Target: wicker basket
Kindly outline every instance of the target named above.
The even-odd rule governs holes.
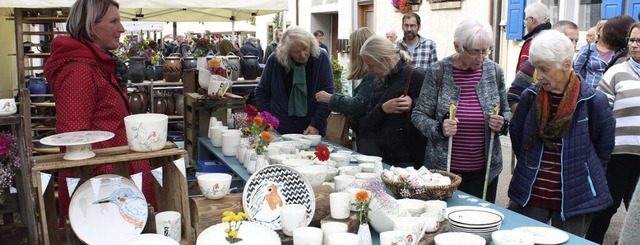
[[[440,200],[444,200],[452,196],[452,194],[456,191],[462,180],[460,176],[452,173],[440,170],[429,170],[433,173],[438,173],[451,179],[451,184],[444,186],[429,186],[425,187],[421,193],[416,193],[413,187],[407,186],[406,188],[409,192],[409,196],[403,196],[400,194],[403,189],[403,185],[397,182],[393,182],[383,174],[381,174],[381,178],[387,187],[389,188],[396,198],[408,198],[424,200],[432,200],[436,199]]]

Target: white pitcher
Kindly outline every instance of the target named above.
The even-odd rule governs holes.
[[[231,85],[229,81],[228,80],[224,80],[218,76],[211,76],[207,92],[208,94],[212,94],[217,92],[220,96],[224,95],[230,86]]]

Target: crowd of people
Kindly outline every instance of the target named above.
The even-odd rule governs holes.
[[[298,26],[274,31],[274,40],[263,52],[258,39],[248,38],[242,48],[222,39],[218,47],[219,52],[258,56],[265,67],[255,92],[257,106],[260,111],[268,111],[280,120],[279,132],[326,135],[327,118],[332,110],[349,116],[356,136],[356,149],[362,153],[382,156],[384,162],[399,167],[422,167],[444,170],[463,176],[463,183],[458,189],[495,203],[498,179],[503,164],[500,135],[509,135],[517,162],[509,187],[509,209],[598,243],[602,242],[610,220],[622,202],[637,216],[638,198],[632,199],[640,171],[639,115],[640,91],[636,84],[640,79],[640,24],[628,16],[614,17],[587,34],[590,41],[575,54],[579,27],[570,21],[550,22],[550,11],[543,3],[533,3],[526,8],[524,23],[527,31],[518,61],[516,78],[508,89],[503,67],[488,58],[494,48],[493,28],[485,21],[469,17],[459,23],[453,33],[454,54],[438,60],[435,42],[419,34],[422,19],[414,12],[402,16],[402,36],[399,40],[394,30],[378,36],[369,28],[359,28],[350,34],[347,79],[357,82],[353,95],[342,95],[335,92],[330,53],[324,43],[324,33],[320,30],[313,33]],[[125,89],[118,81],[112,50],[118,48],[120,35],[125,32],[120,21],[117,2],[110,0],[99,1],[79,0],[72,7],[67,24],[69,35],[56,37],[51,44],[51,56],[44,67],[56,101],[57,133],[84,130],[102,130],[116,133],[114,139],[94,144],[94,149],[126,145],[123,118],[129,114]],[[186,53],[193,51],[185,37],[179,36],[171,52]],[[139,161],[129,165],[129,172],[151,171],[148,161]],[[61,192],[67,191],[65,178],[74,174],[63,171],[58,178]],[[68,195],[61,193],[61,216],[68,214]],[[94,168],[94,174],[109,173],[112,169],[102,166]],[[154,205],[154,191],[143,189],[148,201]],[[145,186],[153,187],[151,175],[144,175]],[[626,228],[632,229],[637,220],[627,219]],[[635,240],[623,236],[622,242]],[[622,233],[636,236],[634,232]]]

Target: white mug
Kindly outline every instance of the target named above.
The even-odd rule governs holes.
[[[236,154],[237,147],[239,143],[241,135],[237,134],[225,133],[226,134],[222,134],[221,138],[222,142],[222,152],[224,156],[235,156]]]
[[[321,229],[323,232],[323,245],[328,245],[329,243],[329,237],[331,234],[338,233],[343,233],[347,232],[348,228],[347,224],[339,222],[327,222],[322,224],[321,225]]]
[[[225,81],[219,80],[216,76],[212,76],[210,82],[209,80],[209,84],[207,92],[209,94],[217,93],[221,96],[225,94],[228,89],[230,84],[229,81]]]
[[[161,212],[155,215],[156,229],[156,233],[170,238],[174,240],[179,243],[181,240],[181,213],[174,211],[164,211],[166,212]]]
[[[329,235],[329,245],[360,245],[360,237],[356,234],[344,232],[342,233],[336,233]]]
[[[345,219],[349,217],[350,213],[350,203],[351,197],[350,199],[349,193],[343,192],[337,192],[333,193],[330,193],[330,211],[332,219]]]
[[[323,241],[323,232],[320,228],[314,227],[299,227],[293,230],[293,245],[322,245]]]
[[[437,215],[438,219],[439,222],[444,221],[445,217],[446,207],[447,209],[447,204],[445,201],[439,200],[428,200],[427,202],[426,200],[425,211],[427,213],[433,213]]]
[[[352,175],[339,175],[334,177],[334,182],[335,186],[334,190],[337,192],[345,191],[348,188],[352,186],[355,181],[356,177]]]
[[[429,233],[437,231],[439,227],[439,218],[437,214],[433,213],[424,213],[419,216],[425,221],[424,227],[426,232],[430,232]]]
[[[281,214],[280,215],[281,225],[283,233],[288,236],[293,236],[293,230],[299,227],[304,227],[307,225],[306,218],[306,208],[301,204],[288,204],[281,207],[280,210]]]
[[[402,217],[393,219],[394,224],[393,229],[393,230],[406,231],[411,233],[417,238],[422,230],[423,226],[424,226],[425,222],[422,218],[416,217]]]

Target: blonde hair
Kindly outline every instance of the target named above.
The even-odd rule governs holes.
[[[360,56],[367,56],[371,58],[380,64],[388,68],[389,72],[395,66],[397,62],[401,59],[411,64],[411,58],[409,54],[405,51],[396,49],[391,42],[385,37],[374,35],[369,38],[362,46],[360,52]]]
[[[349,55],[348,53],[349,61],[349,70],[346,78],[351,80],[354,79],[361,79],[366,72],[366,68],[359,54],[362,46],[367,39],[375,34],[370,28],[366,27],[361,27],[350,34],[349,43]]]
[[[110,6],[114,6],[119,9],[119,4],[113,0],[77,0],[72,6],[66,24],[67,31],[71,37],[81,42],[88,41],[93,41],[95,25],[105,16]]]
[[[291,48],[294,44],[301,45],[309,50],[310,55],[314,57],[319,57],[321,51],[318,43],[314,36],[303,28],[301,27],[291,27],[284,33],[280,42],[276,50],[276,57],[279,63],[284,67],[287,72],[290,71],[290,67],[289,62],[291,59],[291,54],[290,52]]]

